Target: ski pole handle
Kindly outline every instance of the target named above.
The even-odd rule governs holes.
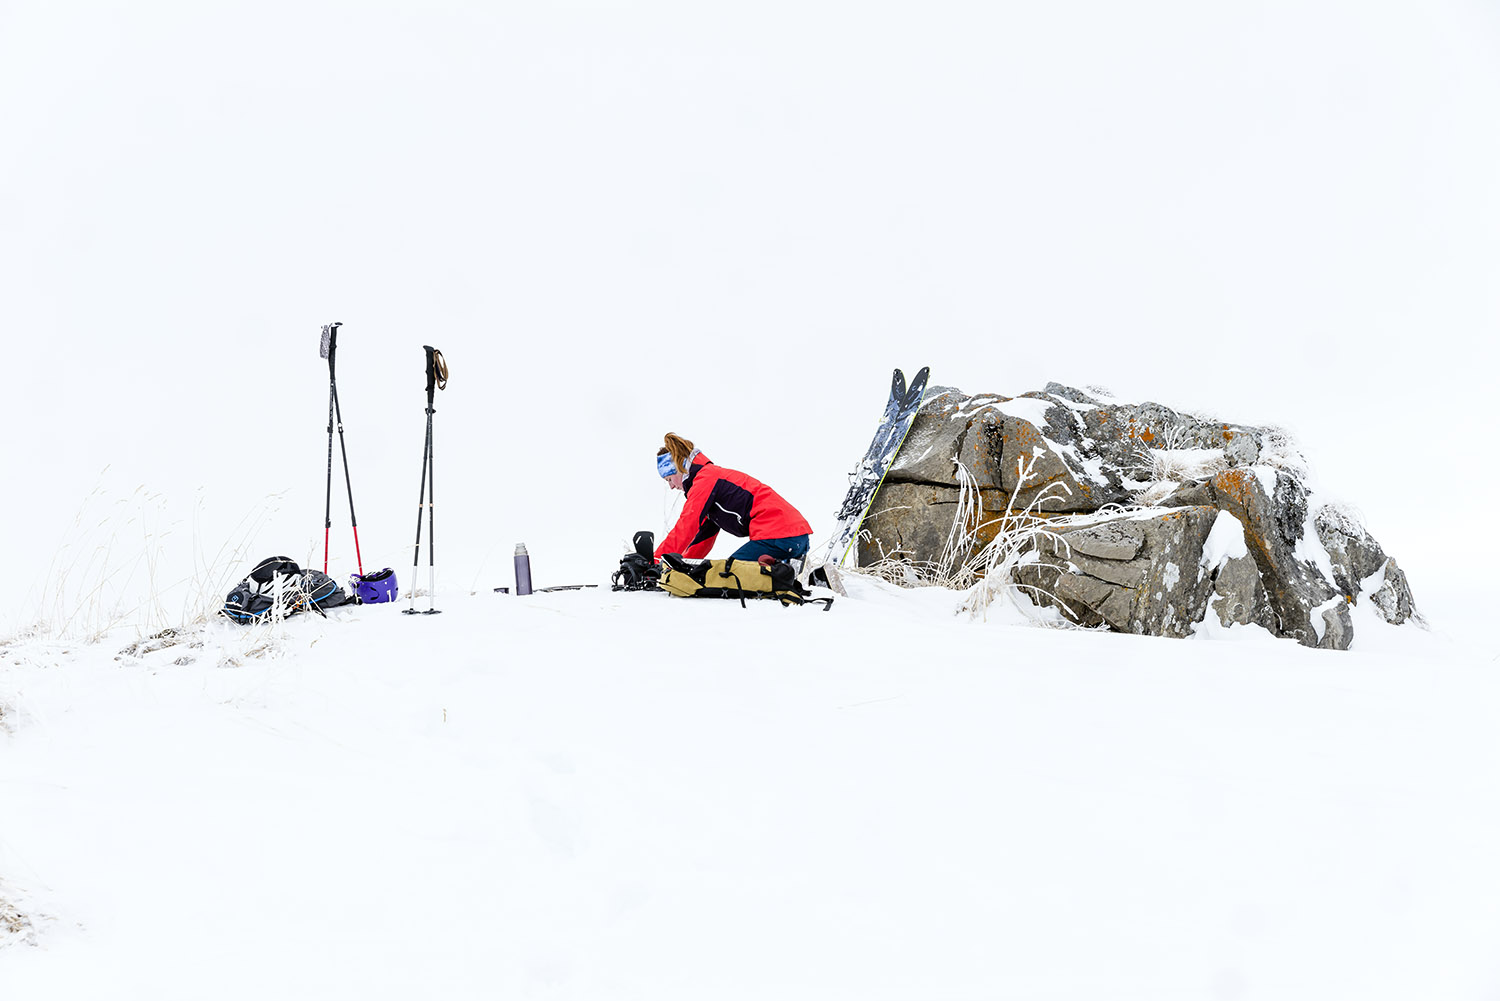
[[[336,344],[337,329],[342,325],[341,321],[323,325],[320,343],[320,357],[328,359],[332,368]]]
[[[448,381],[448,367],[441,351],[430,345],[423,345],[426,353],[426,391],[430,401],[436,389],[445,389]]]

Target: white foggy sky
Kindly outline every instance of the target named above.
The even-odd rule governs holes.
[[[2,513],[28,566],[50,557],[84,495],[100,480],[118,498],[140,487],[161,495],[186,535],[200,487],[209,550],[266,494],[282,494],[258,551],[304,551],[321,534],[327,376],[312,349],[321,323],[343,320],[339,379],[367,564],[408,563],[421,450],[421,344],[438,344],[454,371],[435,418],[440,555],[470,573],[485,550],[523,540],[540,556],[616,559],[615,544],[661,516],[648,458],[666,429],[688,434],[720,461],[772,481],[825,532],[893,368],[932,365],[934,383],[1015,395],[1057,380],[1294,430],[1327,494],[1354,502],[1398,560],[1440,571],[1434,512],[1460,463],[1486,456],[1500,249],[1500,22],[1491,5],[1461,3],[1109,4],[337,4],[0,4],[0,326],[5,332]],[[1488,469],[1465,476],[1456,496],[1491,497],[1496,476]],[[745,401],[738,415],[704,408],[726,394]]]

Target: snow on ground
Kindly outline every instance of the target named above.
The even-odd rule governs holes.
[[[232,565],[282,553],[316,566],[327,508],[326,367],[311,351],[320,324],[345,320],[337,371],[367,568],[405,564],[423,450],[422,344],[437,342],[453,370],[435,419],[444,614],[423,619],[373,607],[287,623],[279,656],[248,657],[246,633],[218,622],[201,649],[115,660],[133,634],[92,646],[0,645],[0,1001],[64,998],[1174,998],[1492,998],[1499,993],[1494,631],[1479,618],[1496,547],[1484,530],[1455,531],[1411,484],[1459,479],[1466,497],[1494,494],[1494,466],[1474,459],[1496,361],[1500,147],[1495,18],[1483,5],[1221,5],[861,4],[686,5],[241,3],[76,5],[17,0],[0,7],[1,268],[0,463],[9,573],[0,576],[0,638],[31,621],[34,594],[57,629],[152,612],[113,592],[145,590],[163,625],[233,585]],[[953,596],[864,585],[828,613],[585,591],[519,599],[464,592],[527,540],[541,579],[622,552],[658,503],[651,457],[668,429],[772,483],[825,533],[898,365],[968,391],[1015,395],[1056,381],[1292,431],[1331,499],[1353,501],[1439,630],[1365,628],[1348,654],[1318,653],[1250,633],[1179,643],[953,619]],[[350,545],[337,483],[332,486],[334,546]]]
[[[1443,634],[1364,621],[1354,652],[1317,652],[1236,629],[1223,641],[1175,641],[957,619],[953,591],[906,591],[860,577],[829,612],[590,590],[529,596],[441,593],[436,617],[373,605],[287,621],[270,655],[244,656],[254,631],[215,621],[196,647],[122,658],[120,641],[85,647],[32,640],[1,653],[0,891],[32,918],[29,934],[0,935],[0,995],[8,998],[997,998],[1483,998],[1500,991],[1500,896],[1498,684],[1489,655]]]

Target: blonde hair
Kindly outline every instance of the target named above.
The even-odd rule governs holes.
[[[674,465],[680,473],[686,474],[688,460],[694,450],[694,446],[692,442],[674,433],[669,432],[664,437],[664,446],[658,450],[657,455],[670,454]]]

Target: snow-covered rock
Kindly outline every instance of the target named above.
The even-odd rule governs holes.
[[[1028,531],[1036,554],[1013,569],[1018,584],[1040,604],[1058,604],[1074,620],[1131,633],[1186,637],[1212,608],[1222,626],[1255,625],[1308,646],[1346,649],[1354,636],[1347,608],[1368,596],[1385,620],[1399,625],[1417,616],[1405,576],[1358,521],[1342,507],[1313,504],[1302,462],[1277,429],[1219,422],[1152,403],[1132,404],[1050,382],[1045,390],[1016,397],[965,394],[950,388],[937,390],[927,399],[870,510],[858,550],[861,566],[892,558],[943,571],[981,560],[985,548],[1002,532]],[[1238,526],[1241,551],[1223,555],[1224,543],[1209,544],[1210,532],[1224,539],[1225,525]]]

